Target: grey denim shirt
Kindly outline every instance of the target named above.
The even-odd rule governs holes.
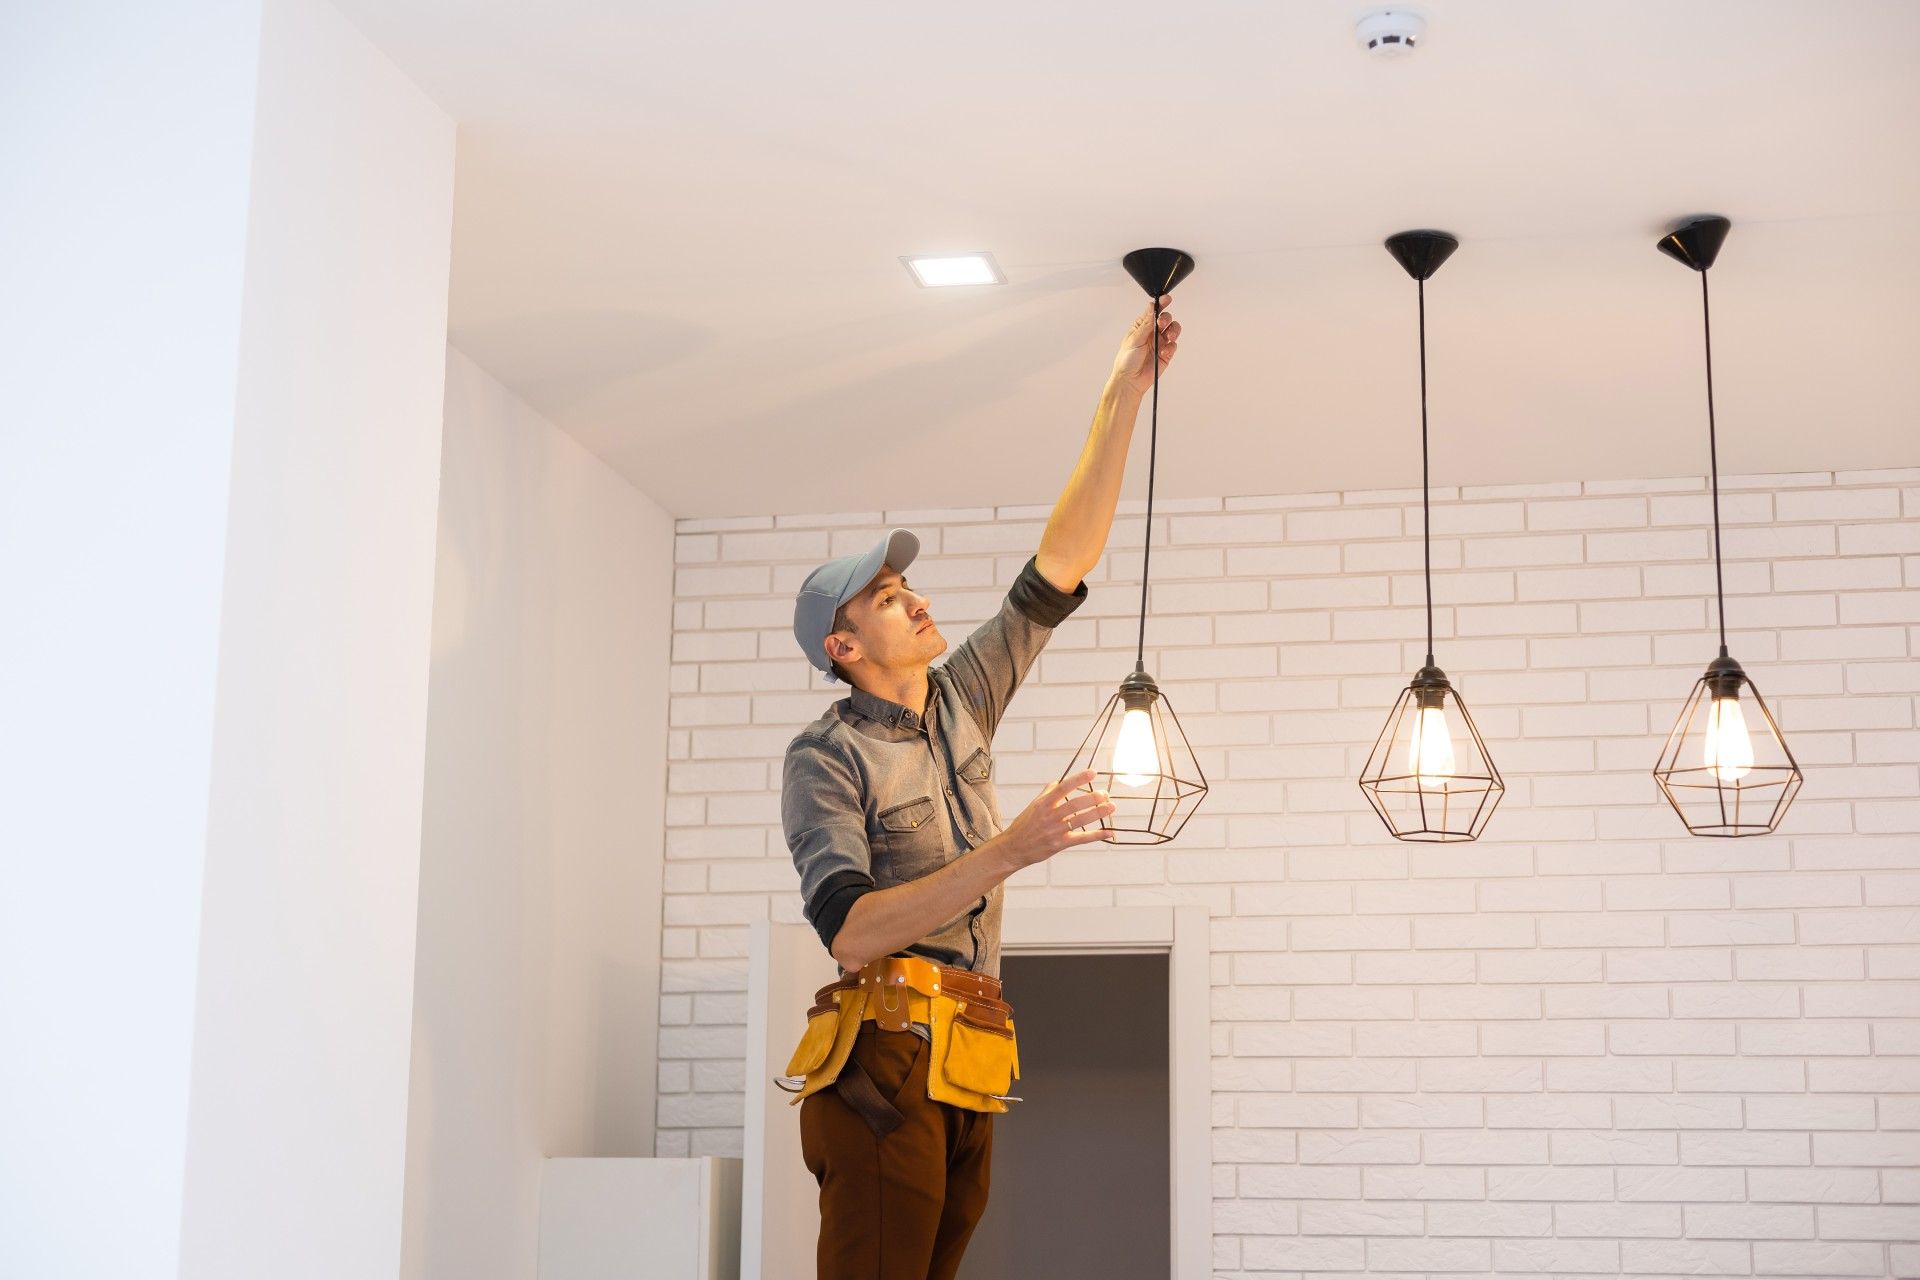
[[[800,877],[806,917],[829,947],[858,897],[929,875],[999,834],[1003,827],[993,783],[992,739],[1015,691],[1055,629],[1087,597],[1084,582],[1067,594],[1046,581],[1030,558],[995,616],[976,629],[941,665],[930,670],[928,705],[921,713],[855,688],[791,741],[785,757],[782,798],[784,834]],[[905,952],[998,977],[1003,887],[999,886]]]

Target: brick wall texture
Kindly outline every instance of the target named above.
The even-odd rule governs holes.
[[[1075,849],[1012,880],[1009,907],[1202,903],[1211,914],[1211,1082],[1215,1263],[1217,1274],[1920,1276],[1920,541],[1920,470],[1735,477],[1722,484],[1730,645],[1774,708],[1808,781],[1777,835],[1736,840],[1688,838],[1649,775],[1670,724],[1714,649],[1709,499],[1703,478],[1436,490],[1434,514],[1438,658],[1468,701],[1509,787],[1484,839],[1471,845],[1410,845],[1389,839],[1353,781],[1391,703],[1423,657],[1418,491],[1376,491],[1162,502],[1155,511],[1148,663],[1181,712],[1214,789],[1178,843],[1155,849]],[[790,638],[791,593],[819,559],[870,546],[889,524],[915,528],[924,548],[910,575],[953,640],[989,614],[1040,539],[1045,507],[682,520],[676,539],[658,1154],[738,1154],[741,1142],[748,922],[800,922],[797,882],[779,828],[779,761],[792,734],[841,692],[813,675]],[[1132,659],[1144,513],[1124,505],[1086,604],[1053,638],[995,741],[996,773],[1009,817],[1059,772]]]

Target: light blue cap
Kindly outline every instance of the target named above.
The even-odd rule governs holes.
[[[884,567],[903,573],[918,555],[919,539],[910,531],[896,527],[868,552],[842,556],[824,563],[810,573],[795,597],[794,636],[810,663],[831,681],[836,680],[822,643],[833,630],[833,617],[840,607],[859,594]]]

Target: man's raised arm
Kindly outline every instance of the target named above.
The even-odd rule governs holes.
[[[1061,591],[1071,592],[1097,564],[1105,546],[1118,501],[1134,426],[1142,399],[1152,385],[1155,314],[1151,303],[1122,341],[1078,461],[1051,514],[1035,559],[1039,573]],[[1181,328],[1165,307],[1170,298],[1163,296],[1158,320],[1160,328],[1159,363],[1163,372],[1173,357]]]

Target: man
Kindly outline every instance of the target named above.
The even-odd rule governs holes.
[[[1152,384],[1155,323],[1163,372],[1181,333],[1162,300],[1138,317],[1120,346],[1083,449],[1041,539],[998,612],[936,668],[947,642],[906,574],[920,546],[913,533],[896,529],[869,552],[831,560],[809,575],[795,602],[795,636],[812,665],[854,689],[791,742],[784,764],[783,825],[800,877],[806,915],[845,974],[819,995],[788,1074],[801,1080],[803,1156],[821,1186],[820,1280],[951,1280],[987,1200],[993,1113],[1006,1111],[1009,1077],[1018,1073],[1011,1009],[998,997],[1002,882],[1065,848],[1098,840],[1113,806],[1085,771],[1049,786],[1010,823],[1002,824],[993,788],[990,743],[1011,698],[1053,630],[1085,597],[1084,575],[1097,564],[1109,535],[1139,404]]]

